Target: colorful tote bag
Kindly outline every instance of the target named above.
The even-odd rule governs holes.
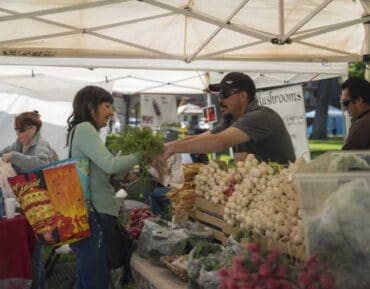
[[[80,159],[76,158],[59,161],[39,168],[32,171],[20,174],[7,179],[25,215],[32,227],[41,243],[58,245],[72,243],[84,238],[90,236],[90,232],[88,220],[88,212],[85,200],[89,197],[88,186],[89,163],[87,159]]]

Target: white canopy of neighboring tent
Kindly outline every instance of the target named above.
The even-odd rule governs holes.
[[[201,107],[200,106],[189,103],[184,105],[179,106],[177,110],[177,114],[203,114],[203,111]]]
[[[71,101],[75,93],[82,87],[89,84],[98,85],[104,87],[113,85],[113,90],[127,94],[154,93],[193,94],[203,94],[209,82],[219,82],[225,73],[209,71],[167,70],[133,69],[90,69],[74,67],[26,66],[20,66],[0,65],[0,92],[13,93],[29,96],[50,101]],[[263,88],[310,81],[348,75],[348,63],[292,63],[246,62],[242,64],[235,62],[234,69],[248,73],[254,80],[257,88]],[[214,67],[218,68],[213,61]]]
[[[339,109],[331,105],[329,105],[328,108],[328,116],[337,117],[344,117],[344,112]],[[309,118],[315,118],[316,111],[314,110],[311,111],[306,113],[306,117]]]
[[[370,17],[370,2],[366,0],[351,1],[347,0],[222,0],[98,0],[94,1],[78,0],[71,1],[41,0],[31,1],[1,1],[0,16],[0,50],[3,55],[12,56],[36,56],[40,59],[44,56],[51,60],[55,57],[142,58],[157,58],[179,60],[185,64],[202,60],[241,60],[320,61],[346,61],[362,59],[362,55],[369,53],[369,33],[368,29]]]

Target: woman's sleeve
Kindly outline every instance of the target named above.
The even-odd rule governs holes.
[[[33,155],[28,155],[18,152],[13,152],[12,155],[11,163],[14,165],[18,167],[23,171],[25,171],[33,169],[49,163],[51,162],[52,158],[52,152],[50,146],[45,141],[44,143],[37,145],[35,149],[35,154]]]
[[[4,148],[0,151],[0,158],[3,154],[7,153],[12,152],[15,150],[15,143],[13,143],[13,144]]]
[[[98,133],[92,125],[88,123],[85,123],[78,126],[75,132],[73,141],[72,146],[77,148],[93,162],[104,171],[109,174],[126,173],[133,166],[139,163],[140,157],[139,153],[135,153],[123,156],[119,156],[115,157],[110,153],[103,142],[100,138]]]

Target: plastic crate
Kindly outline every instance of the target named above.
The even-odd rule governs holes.
[[[308,255],[315,255],[319,254],[329,261],[337,280],[337,288],[343,289],[362,288],[370,288],[370,278],[366,272],[370,271],[370,151],[339,151],[326,153],[306,165],[295,174],[298,191],[298,205],[303,213],[306,246]]]

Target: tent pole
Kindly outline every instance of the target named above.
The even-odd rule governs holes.
[[[105,1],[101,1],[91,2],[79,4],[67,6],[55,8],[41,10],[25,13],[19,13],[15,15],[9,15],[0,17],[0,22],[25,18],[36,16],[42,16],[59,13],[70,11],[79,10],[83,9],[99,7],[107,5],[111,5],[111,4],[128,2],[130,0],[103,0]]]
[[[187,62],[191,62],[201,51],[205,47],[210,43],[223,28],[224,27],[219,26],[205,41],[201,44],[191,56],[191,57],[187,59]],[[243,0],[238,6],[237,8],[233,10],[233,11],[224,21],[227,25],[235,15],[251,0]],[[284,0],[280,0],[282,1]]]
[[[208,88],[210,83],[210,73],[208,72],[206,72],[204,76],[205,93],[206,101],[207,106],[208,106],[212,105],[212,101],[211,94]],[[211,156],[211,158],[212,160],[216,160],[216,153],[212,153]],[[212,130],[214,126],[213,123],[209,123],[209,129]]]
[[[279,0],[279,39],[282,39],[284,35],[284,0]]]
[[[325,0],[324,2],[315,9],[301,21],[296,25],[281,39],[281,43],[284,43],[296,32],[308,22],[321,11],[329,4],[334,0]]]
[[[304,39],[330,32],[334,31],[354,25],[365,22],[370,20],[370,16],[365,16],[367,17],[359,18],[354,20],[346,21],[321,27],[320,28],[310,29],[303,31],[298,32],[294,35],[298,35],[293,37],[292,36],[293,41],[303,40]]]
[[[244,26],[237,25],[229,23],[225,23],[220,19],[189,9],[178,8],[168,4],[154,0],[141,0],[141,2],[145,3],[164,9],[183,15],[209,23],[215,25],[222,27],[226,29],[246,35],[262,40],[270,42],[270,41],[273,38],[277,36],[273,34],[248,27]]]
[[[370,63],[369,58],[370,52],[370,21],[364,23],[365,34],[364,45],[364,55],[369,57],[368,58],[368,59],[364,59],[366,65],[365,66],[365,79],[369,81],[370,81],[370,69],[369,67]]]

